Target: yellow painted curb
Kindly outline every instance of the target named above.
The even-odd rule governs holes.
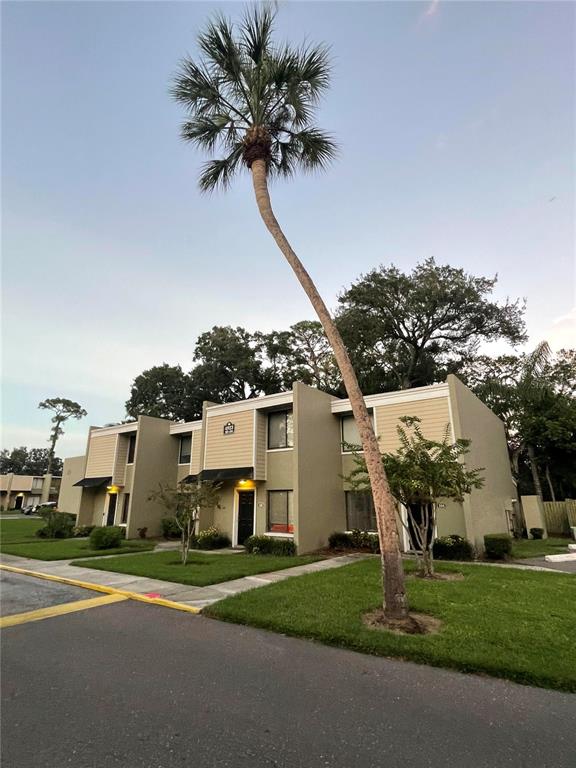
[[[129,598],[119,595],[105,595],[105,596],[72,602],[48,607],[0,618],[0,629],[54,617],[127,600]]]
[[[202,609],[192,606],[188,606],[177,602],[162,598],[155,598],[129,591],[105,586],[82,581],[29,570],[3,564],[0,564],[0,569],[20,574],[79,587],[112,595],[118,595],[129,599],[157,605],[194,614],[199,614]]]

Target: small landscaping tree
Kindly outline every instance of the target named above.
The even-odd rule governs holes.
[[[187,483],[181,482],[174,486],[160,484],[159,490],[151,494],[150,498],[163,504],[169,514],[174,520],[180,532],[182,565],[186,565],[190,548],[196,533],[196,529],[199,518],[200,508],[219,508],[219,491],[222,485],[204,481],[200,481],[196,483]]]
[[[382,459],[393,497],[407,509],[407,522],[402,521],[409,535],[418,560],[420,577],[434,578],[433,557],[433,533],[440,498],[459,501],[474,488],[480,488],[483,484],[479,469],[468,470],[462,460],[469,450],[470,441],[462,439],[450,442],[448,425],[442,441],[436,441],[425,438],[420,427],[420,418],[404,416],[397,427],[400,445],[396,452],[383,454]],[[354,490],[366,491],[371,487],[363,455],[354,452],[355,467],[346,479]]]

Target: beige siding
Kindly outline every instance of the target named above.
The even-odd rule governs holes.
[[[257,411],[256,412],[256,458],[254,472],[254,478],[257,480],[265,480],[267,475],[266,460],[267,434],[267,414]]]
[[[93,432],[90,436],[86,469],[86,477],[104,477],[113,475],[114,463],[116,448],[116,443],[118,435],[114,434],[108,435],[96,436]]]
[[[16,493],[20,492],[31,491],[33,486],[34,476],[28,476],[12,475],[12,483],[10,489],[12,493]],[[41,487],[36,489],[35,488],[35,492],[41,493]]]
[[[207,432],[204,465],[205,469],[215,469],[253,466],[254,420],[254,411],[250,409],[242,412],[208,417],[206,421],[206,428]],[[224,425],[229,422],[233,423],[235,427],[234,434],[223,435]]]
[[[203,434],[203,430],[197,428],[197,430],[192,431],[191,463],[190,466],[190,474],[198,474],[201,470],[201,446]]]
[[[395,451],[399,445],[397,430],[400,416],[415,416],[421,418],[421,427],[425,437],[435,440],[440,440],[444,437],[446,426],[450,423],[449,404],[448,396],[412,402],[392,404],[375,407],[376,421],[376,430],[382,452],[388,452]]]
[[[118,442],[112,482],[114,484],[123,486],[125,484],[126,468],[126,463],[128,454],[129,442],[129,436],[124,434],[118,434]]]
[[[177,472],[177,482],[179,483],[191,474],[190,469],[188,465],[178,465]]]

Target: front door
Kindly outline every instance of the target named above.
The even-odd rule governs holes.
[[[247,538],[253,534],[254,528],[254,491],[238,491],[238,532],[237,541],[238,545],[242,545]]]
[[[21,495],[17,495],[19,496],[16,496],[14,509],[21,509],[23,504],[23,496]]]
[[[117,494],[111,494],[107,497],[109,498],[106,525],[109,526],[114,526],[116,508],[117,500]]]

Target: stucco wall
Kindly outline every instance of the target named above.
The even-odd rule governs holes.
[[[158,489],[159,484],[175,484],[177,472],[178,450],[178,442],[169,433],[170,421],[141,415],[138,421],[138,434],[133,471],[134,475],[127,528],[127,538],[136,538],[138,528],[146,527],[148,537],[160,534],[160,519],[168,513],[159,501],[149,499],[150,494]]]
[[[342,490],[341,465],[340,422],[331,412],[332,396],[297,382],[294,386],[294,499],[295,539],[299,552],[311,551],[325,545],[330,532],[344,529],[345,521],[344,494]]]
[[[81,487],[74,487],[74,484],[84,478],[84,473],[86,458],[83,454],[82,456],[68,458],[64,460],[61,484],[58,499],[58,507],[60,511],[74,514],[78,516],[82,500],[83,491]]]
[[[507,511],[512,509],[512,500],[517,498],[515,485],[512,478],[504,427],[499,418],[476,397],[456,376],[450,375],[448,379],[455,435],[456,438],[466,438],[471,440],[470,450],[465,460],[469,468],[483,468],[484,487],[473,491],[463,502],[467,538],[474,543],[479,549],[483,549],[483,536],[488,533],[505,533],[509,531]]]

